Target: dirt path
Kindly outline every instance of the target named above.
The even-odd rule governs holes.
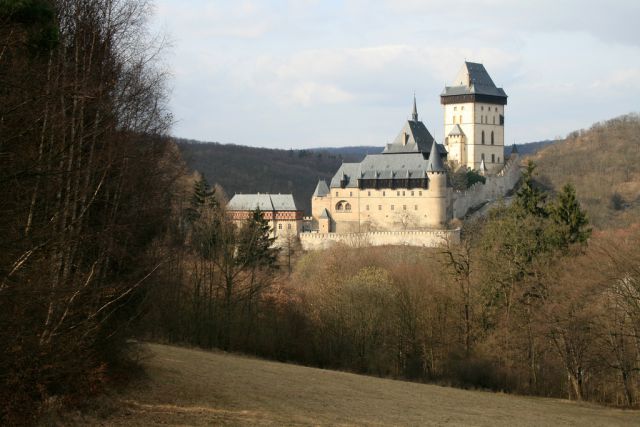
[[[153,344],[147,344],[148,355],[144,362],[148,378],[133,385],[123,394],[115,397],[117,408],[103,418],[84,416],[78,423],[92,425],[397,425],[543,426],[582,425],[640,425],[640,412],[618,410],[554,399],[532,398],[464,390],[369,377],[284,364],[224,354]]]

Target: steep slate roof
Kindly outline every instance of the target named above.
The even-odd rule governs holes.
[[[441,172],[445,171],[441,156],[437,155],[429,156],[427,167],[427,171],[432,172]],[[434,140],[431,152],[437,152],[437,145]]]
[[[229,202],[227,206],[228,210],[244,211],[251,210],[258,208],[263,211],[294,211],[298,210],[291,194],[236,194]]]
[[[330,191],[325,180],[319,180],[319,181],[314,191],[313,196],[314,197],[322,197],[326,196],[329,192]]]
[[[332,179],[330,185],[331,188],[337,188],[342,187],[341,183],[342,179],[346,181],[346,188],[358,188],[358,179],[390,179],[425,178],[427,171],[439,171],[444,170],[443,166],[442,157],[439,152],[439,146],[434,140],[430,151],[435,149],[438,155],[434,156],[434,160],[430,162],[426,153],[415,152],[395,155],[381,154],[369,154],[359,163],[343,163]],[[428,169],[430,163],[433,169]]]
[[[324,208],[321,213],[319,217],[319,218],[323,219],[327,219],[329,218],[329,214],[326,208]]]
[[[470,62],[465,62],[463,66],[456,77],[453,86],[446,86],[441,96],[467,95],[471,94],[478,95],[486,95],[507,98],[505,91],[501,88],[497,88],[488,73],[483,64]]]
[[[399,153],[407,153],[424,152],[428,153],[434,139],[422,121],[407,120],[407,121],[398,135],[391,144],[387,144],[383,152],[384,154]],[[444,147],[441,147],[441,154],[446,154]],[[407,135],[407,141],[404,145],[404,135]]]
[[[449,133],[448,136],[465,136],[464,132],[458,124],[455,124],[452,129]]]

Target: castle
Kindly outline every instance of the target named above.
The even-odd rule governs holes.
[[[519,167],[505,164],[504,145],[504,108],[507,103],[507,96],[504,90],[496,86],[482,64],[466,61],[451,86],[446,86],[440,97],[444,110],[444,145],[437,143],[418,115],[415,96],[411,115],[393,141],[379,154],[368,154],[360,163],[343,163],[329,183],[319,181],[312,196],[311,233],[302,233],[300,237],[304,247],[311,248],[357,236],[369,240],[369,244],[411,244],[434,246],[443,238],[456,239],[447,226],[452,218],[462,218],[475,203],[500,197],[513,187],[519,177]],[[486,187],[476,187],[459,194],[454,192],[447,177],[447,163],[452,170],[463,168],[477,171],[487,177]]]

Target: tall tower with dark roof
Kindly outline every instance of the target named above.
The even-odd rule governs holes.
[[[462,166],[472,169],[479,170],[483,161],[489,173],[500,171],[504,163],[504,108],[507,103],[507,96],[504,90],[496,86],[483,65],[479,63],[465,62],[455,79],[452,86],[446,86],[441,95],[441,103],[444,108],[444,141],[448,154],[448,159]]]

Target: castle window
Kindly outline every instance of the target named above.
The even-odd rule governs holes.
[[[498,110],[497,106],[496,108],[495,106],[495,112],[499,111]]]
[[[494,131],[491,131],[491,145],[494,145]],[[495,122],[495,117],[494,120]]]
[[[350,203],[346,203],[345,205],[345,209],[346,211],[350,211],[351,210],[351,206]]]
[[[457,111],[457,107],[455,105],[453,109],[455,111]]]
[[[280,229],[282,229],[282,224],[278,224],[278,229],[282,230]]]
[[[397,191],[397,196],[400,196],[400,191]]]
[[[382,196],[383,194],[383,198],[386,194],[386,193],[384,190]]]
[[[416,210],[418,210],[418,205],[414,205],[414,210],[418,211]]]
[[[394,210],[394,205],[391,205],[390,209],[393,210]]]
[[[481,106],[481,111],[484,111],[484,106]]]
[[[491,159],[492,163],[495,163],[495,154],[492,154],[491,156],[492,160]]]
[[[405,205],[403,205],[403,210],[406,211],[407,210],[407,206]]]
[[[419,191],[419,194],[417,195],[422,196],[422,191]]]
[[[371,196],[371,192],[369,190],[367,195],[370,196]]]
[[[335,196],[338,197],[339,193],[337,192],[336,191]]]
[[[485,134],[484,130],[482,130],[481,135],[481,142],[484,146],[485,142]]]
[[[291,229],[291,224],[287,224],[287,229],[291,230],[289,229]]]
[[[402,191],[402,196],[405,196],[405,191]]]
[[[349,196],[352,197],[353,195],[352,191],[351,193],[350,191]]]
[[[382,205],[378,205],[378,210],[382,210]]]
[[[485,156],[483,152],[481,155],[481,160],[485,160]]]
[[[414,196],[414,191],[411,191],[411,196]]]

